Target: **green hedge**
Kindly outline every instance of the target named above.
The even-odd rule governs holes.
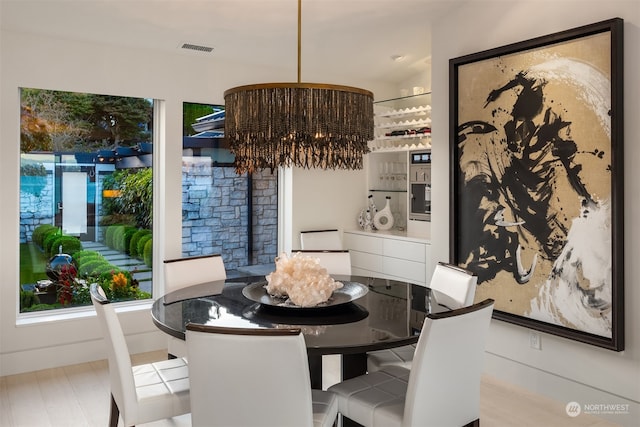
[[[104,259],[103,255],[100,253],[96,251],[90,250],[82,250],[75,253],[74,253],[73,257],[77,264],[80,265],[83,263],[93,259]]]
[[[45,237],[49,234],[53,232],[57,232],[58,228],[50,224],[44,224],[37,226],[34,230],[32,234],[32,240],[35,244],[41,248],[43,248],[43,242]]]
[[[152,266],[153,245],[152,238],[148,239],[144,246],[143,254],[143,258],[146,265],[151,268]]]
[[[37,226],[32,235],[32,239],[35,244],[41,248],[46,255],[51,256],[58,254],[60,251],[66,254],[73,255],[77,252],[82,250],[82,244],[78,238],[73,236],[64,235],[59,228],[47,224]]]
[[[140,258],[139,254],[141,254],[144,247],[140,250],[138,244],[141,238],[148,235],[151,235],[151,231],[147,229],[140,229],[133,234],[129,243],[129,255],[136,258]]]
[[[56,228],[56,229],[46,233],[45,237],[44,235],[43,243],[41,247],[43,251],[47,254],[50,254],[55,240],[62,235],[59,229]]]
[[[112,248],[116,250],[124,252],[124,248],[121,247],[124,240],[125,231],[126,227],[123,225],[119,226],[116,226],[112,237],[113,238],[112,243]]]
[[[75,237],[71,236],[61,235],[52,240],[52,242],[48,254],[50,256],[60,253],[71,255],[81,250],[82,250],[82,245],[79,239]]]
[[[137,233],[138,229],[136,227],[128,226],[126,228],[125,226],[125,231],[123,237],[123,239],[120,245],[121,249],[118,249],[130,255],[130,242],[134,234]]]
[[[137,228],[130,226],[120,226],[122,227],[117,227],[113,234],[113,249],[121,252],[128,253],[129,251],[129,244],[131,237],[137,230]]]
[[[79,257],[75,258],[78,268],[78,275],[82,277],[93,276],[101,276],[105,274],[109,274],[121,272],[126,273],[126,270],[122,270],[118,267],[112,264],[99,253],[95,251],[82,251]]]
[[[143,236],[138,240],[137,247],[137,258],[142,259],[144,259],[144,250],[146,243],[152,239],[152,237],[151,233],[150,233]]]
[[[121,270],[120,268],[109,263],[106,263],[106,264],[99,266],[96,270],[95,274],[101,275],[104,274],[116,274],[120,272],[124,273],[129,271],[125,270]]]
[[[111,225],[107,227],[105,234],[105,245],[110,248],[116,250],[116,244],[115,244],[117,234],[124,231],[124,225],[119,224],[117,225]]]
[[[116,268],[110,264],[106,259],[95,259],[84,263],[78,266],[78,272],[79,276],[83,276],[84,277],[92,275],[96,275],[100,272],[104,271],[104,266],[108,266],[110,268]]]
[[[126,253],[136,258],[143,258],[144,244],[139,244],[140,239],[145,236],[151,235],[151,231],[147,229],[139,229],[132,226],[119,224],[108,226],[105,235],[105,245],[112,249]]]

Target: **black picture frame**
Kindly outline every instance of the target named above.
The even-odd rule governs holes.
[[[456,58],[450,59],[450,261],[477,273],[476,301],[491,296],[496,302],[493,318],[532,329],[616,351],[624,350],[623,53],[623,19],[616,18]]]

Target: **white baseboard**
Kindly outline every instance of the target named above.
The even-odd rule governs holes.
[[[8,353],[0,354],[0,376],[10,375],[33,371],[89,362],[97,360],[102,360],[107,358],[106,348],[103,339],[98,339],[57,346],[49,346],[41,348],[30,349]],[[140,333],[126,336],[128,346],[131,354],[147,352],[163,349],[167,347],[167,335],[158,330]]]

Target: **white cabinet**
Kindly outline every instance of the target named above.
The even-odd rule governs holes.
[[[426,286],[427,282],[427,274],[431,271],[430,264],[430,241],[423,239],[413,238],[387,233],[370,233],[362,231],[344,231],[344,246],[351,252],[352,273],[356,275],[363,275],[393,279],[405,281]]]

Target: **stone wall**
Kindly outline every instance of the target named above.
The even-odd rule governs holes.
[[[35,228],[42,224],[54,224],[53,210],[54,208],[54,194],[53,175],[51,171],[45,176],[21,176],[20,199],[20,243],[26,243],[31,241],[31,237]]]
[[[266,171],[261,171],[253,174],[253,212],[252,216],[253,226],[253,250],[251,256],[251,264],[268,264],[273,263],[277,253],[278,200],[277,187],[277,174]]]
[[[277,181],[274,174],[256,174],[252,181],[253,205],[252,226],[253,232],[252,253],[249,254],[248,180],[246,176],[237,176],[233,167],[213,167],[208,157],[183,159],[183,183],[182,194],[183,216],[183,231],[182,238],[183,256],[191,256],[215,253],[221,254],[227,270],[232,270],[248,265],[273,262],[277,248]]]

